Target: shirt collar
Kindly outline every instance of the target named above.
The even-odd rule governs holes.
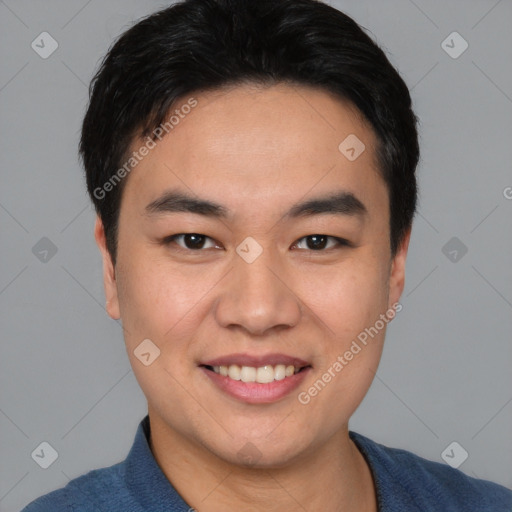
[[[136,433],[134,442],[125,462],[126,466],[125,476],[128,488],[133,497],[143,507],[154,512],[162,512],[171,509],[176,512],[188,512],[192,509],[185,502],[171,484],[158,465],[152,453],[149,445],[150,433],[149,415],[146,415],[139,425]],[[349,435],[368,463],[374,480],[380,512],[390,511],[389,488],[390,482],[379,469],[377,461],[378,455],[375,444],[365,437],[350,430]]]
[[[126,459],[126,468],[125,477],[128,488],[133,497],[144,509],[154,512],[160,512],[172,510],[178,512],[189,512],[192,508],[187,505],[168,480],[158,465],[152,453],[149,445],[150,433],[150,425],[148,414],[139,424],[132,447]]]
[[[415,512],[420,512],[424,510],[419,507],[410,491],[407,489],[405,483],[410,476],[408,469],[402,469],[397,466],[397,461],[391,457],[385,447],[358,433],[349,430],[349,435],[365,459],[370,469],[374,483],[377,496],[378,508],[378,512],[396,512],[400,511]]]

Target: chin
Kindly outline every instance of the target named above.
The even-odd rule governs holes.
[[[206,443],[212,453],[229,464],[245,468],[266,469],[285,467],[305,453],[312,444],[312,440],[306,440],[290,432],[283,432],[279,435],[266,431],[257,435],[253,430],[252,434],[238,430],[232,439],[224,435],[222,444],[218,444],[218,438],[212,443]]]

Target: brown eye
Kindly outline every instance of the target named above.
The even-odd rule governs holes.
[[[183,235],[183,241],[186,248],[191,249],[199,249],[203,248],[204,245],[206,240],[206,237],[202,235],[198,234],[187,234]]]
[[[350,246],[349,242],[343,239],[336,237],[325,235],[319,234],[315,234],[305,237],[301,238],[294,246],[300,249],[305,249],[315,251],[320,251],[337,247],[344,246]]]
[[[308,249],[317,250],[324,249],[326,246],[328,241],[328,237],[323,235],[311,235],[306,238],[306,244],[308,248]]]
[[[166,238],[166,243],[169,244],[173,242],[180,246],[181,248],[191,250],[198,250],[217,247],[215,243],[211,238],[201,234],[193,233],[186,233],[184,234],[179,234]]]

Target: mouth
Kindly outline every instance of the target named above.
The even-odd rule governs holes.
[[[257,357],[240,354],[217,359],[200,364],[199,366],[220,391],[244,402],[253,404],[270,403],[280,400],[290,393],[302,382],[306,375],[312,368],[311,364],[303,360],[279,354]]]
[[[204,365],[204,368],[217,374],[235,381],[240,381],[246,383],[255,382],[261,384],[267,384],[275,381],[279,381],[305,370],[310,365],[304,366],[298,366],[281,364],[273,365],[266,365],[257,367],[249,366],[241,366],[237,364],[228,365],[215,365],[217,366]]]

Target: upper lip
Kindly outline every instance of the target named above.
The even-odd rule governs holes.
[[[309,366],[311,364],[302,359],[289,355],[276,353],[261,355],[252,355],[244,353],[236,353],[218,357],[214,359],[208,360],[200,363],[201,366],[229,366],[235,364],[241,366],[256,367],[256,368],[268,365],[274,366],[279,364],[288,365],[292,365],[298,368]]]

